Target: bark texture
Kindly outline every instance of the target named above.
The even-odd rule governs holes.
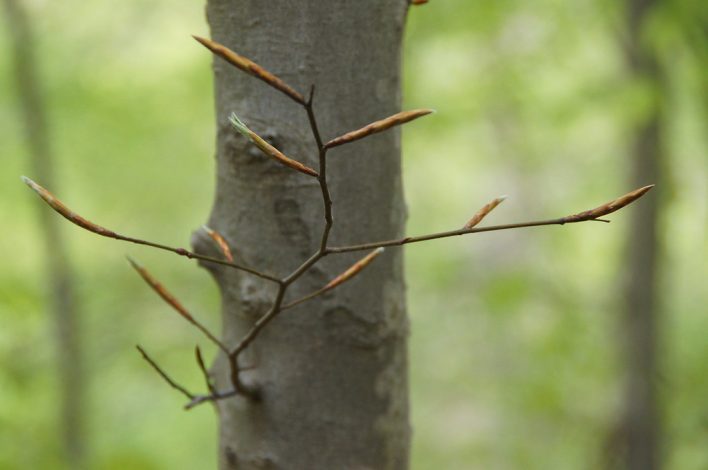
[[[658,222],[660,196],[662,192],[661,165],[663,158],[663,103],[667,88],[656,51],[649,46],[646,25],[657,4],[654,0],[627,0],[628,41],[626,50],[628,67],[634,79],[651,87],[652,102],[648,111],[636,125],[632,144],[631,184],[657,183],[655,195],[640,203],[633,212],[628,238],[626,263],[628,275],[624,294],[625,306],[622,342],[625,348],[625,366],[626,374],[624,422],[621,427],[625,440],[624,468],[631,470],[655,470],[661,468],[660,435],[660,417],[657,394],[658,303],[657,262],[659,257]]]
[[[326,295],[280,314],[244,353],[243,365],[255,367],[242,374],[245,382],[261,389],[259,402],[239,397],[220,402],[220,469],[405,469],[408,465],[409,439],[406,342],[408,332],[402,272],[402,250],[391,249],[378,258],[362,275]],[[207,14],[213,39],[262,65],[305,95],[312,84],[316,84],[315,109],[324,141],[400,110],[401,42],[408,0],[375,1],[317,0],[263,2],[259,0],[208,0]],[[318,248],[324,222],[321,195],[317,181],[274,162],[234,131],[226,118],[235,111],[248,126],[290,157],[317,169],[317,152],[304,110],[272,88],[216,58],[214,62],[217,139],[217,191],[208,225],[223,234],[234,249],[235,259],[281,277],[295,269]],[[330,246],[403,236],[405,217],[400,171],[400,129],[395,129],[329,152],[327,170],[333,202],[334,225]],[[210,266],[222,294],[224,340],[233,346],[271,304],[276,285],[241,272]],[[360,257],[361,253],[328,256],[287,290],[286,302],[320,287]],[[220,389],[230,389],[226,363],[220,357],[214,367]],[[199,252],[214,250],[210,241],[198,233],[192,241]]]

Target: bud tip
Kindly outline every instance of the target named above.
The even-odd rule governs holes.
[[[128,255],[125,255],[125,256],[127,260],[132,266],[133,268],[137,269],[141,269],[142,267],[140,264]]]

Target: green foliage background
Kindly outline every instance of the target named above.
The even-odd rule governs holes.
[[[604,446],[621,410],[620,313],[626,219],[620,212],[610,225],[593,223],[469,236],[406,248],[411,335],[411,365],[414,469],[502,469],[595,468],[601,465]],[[489,217],[489,223],[559,216],[594,206],[627,191],[630,129],[648,112],[651,89],[628,78],[618,44],[623,22],[613,2],[544,0],[536,2],[436,0],[410,11],[405,57],[405,107],[435,107],[439,113],[407,126],[403,132],[405,181],[411,234],[458,228],[480,205],[503,193],[510,198]],[[119,232],[186,247],[190,233],[206,220],[213,191],[213,111],[209,54],[188,35],[207,33],[202,4],[186,1],[60,2],[28,1],[34,23],[58,169],[56,194],[81,214]],[[141,360],[132,346],[140,342],[178,378],[196,388],[202,384],[191,355],[195,341],[213,353],[198,334],[150,293],[123,260],[125,252],[137,257],[213,327],[218,328],[219,294],[206,273],[178,257],[101,239],[65,223],[78,282],[89,377],[87,409],[91,468],[109,469],[215,468],[216,420],[209,406],[182,413],[183,398],[169,390]],[[661,375],[657,378],[663,403],[667,469],[708,469],[708,325],[706,288],[706,71],[705,10],[696,1],[663,2],[646,31],[669,74],[666,179],[661,219]],[[0,468],[60,468],[53,334],[45,309],[46,288],[35,198],[17,178],[29,169],[12,77],[7,34],[0,34],[0,227],[0,322]]]

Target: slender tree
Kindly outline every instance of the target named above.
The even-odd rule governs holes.
[[[80,321],[76,298],[74,278],[63,233],[56,218],[42,209],[39,216],[48,291],[46,296],[56,344],[56,366],[59,394],[58,406],[59,416],[57,432],[63,447],[63,460],[67,468],[78,469],[84,468],[85,460],[86,437],[83,431],[84,418],[82,405],[85,393]],[[34,174],[44,182],[55,187],[55,165],[45,101],[43,95],[38,64],[36,58],[36,47],[30,19],[21,0],[4,0],[8,30],[11,36],[13,49],[12,54],[20,113],[23,120],[29,157],[29,166]]]
[[[659,292],[657,281],[659,252],[658,221],[660,197],[655,197],[643,204],[632,215],[628,236],[626,261],[627,273],[624,296],[625,302],[622,328],[626,377],[624,422],[620,428],[625,439],[625,468],[632,470],[652,470],[660,468],[660,418],[657,391],[658,304]],[[657,14],[658,1],[652,0],[628,0],[626,4],[626,30],[625,53],[628,69],[633,82],[648,86],[650,101],[646,111],[633,126],[631,140],[631,182],[648,180],[660,182],[664,147],[664,103],[667,87],[658,52],[649,40],[648,29],[651,18]]]

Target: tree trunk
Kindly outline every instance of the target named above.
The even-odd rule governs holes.
[[[663,150],[662,128],[663,112],[662,104],[666,88],[657,54],[647,43],[646,28],[648,18],[656,4],[653,0],[629,0],[627,6],[628,41],[627,48],[627,63],[634,80],[651,86],[651,108],[635,126],[632,147],[632,185],[656,183],[658,192],[637,206],[633,213],[628,237],[626,265],[629,278],[626,283],[624,292],[625,306],[622,342],[625,349],[625,366],[626,374],[624,423],[621,428],[626,441],[625,469],[633,470],[655,470],[660,468],[660,422],[656,389],[657,375],[657,320],[658,314],[657,255],[659,251],[657,229],[660,195],[662,191],[660,168]]]
[[[260,399],[233,398],[217,403],[220,426],[220,469],[404,469],[408,466],[409,438],[406,343],[408,330],[405,309],[402,250],[390,249],[360,276],[327,295],[287,311],[273,321],[247,350],[243,364],[255,366],[243,374],[244,381],[259,388]],[[314,108],[325,140],[399,111],[401,99],[400,82],[402,36],[408,0],[320,1],[208,0],[207,14],[213,39],[262,65],[305,95],[311,84],[317,85]],[[317,169],[317,153],[304,110],[273,89],[215,57],[214,62],[217,133],[217,191],[208,225],[223,234],[233,248],[237,260],[279,276],[288,274],[318,249],[324,220],[320,190],[317,181],[273,162],[234,131],[226,118],[235,111],[248,126],[291,157]],[[400,131],[395,129],[329,152],[328,178],[335,211],[331,246],[402,236],[405,218],[400,169]],[[222,292],[223,339],[233,346],[269,307],[275,292],[274,285],[240,272],[209,266]],[[289,288],[286,301],[318,289],[362,254],[330,255]],[[221,356],[214,365],[220,389],[229,389],[227,364]],[[208,240],[197,235],[193,243],[198,251],[214,250]]]
[[[53,323],[56,353],[56,367],[59,384],[59,395],[57,407],[59,411],[57,435],[62,443],[62,460],[66,468],[80,469],[85,467],[86,441],[84,430],[83,404],[85,400],[85,390],[79,314],[76,299],[74,278],[69,260],[68,250],[59,226],[60,220],[42,206],[38,214],[44,248],[43,253],[46,269],[48,312]],[[4,4],[13,47],[13,62],[18,91],[18,99],[25,126],[31,172],[43,184],[53,188],[57,188],[46,108],[41,89],[34,40],[30,18],[19,0],[5,0]]]

